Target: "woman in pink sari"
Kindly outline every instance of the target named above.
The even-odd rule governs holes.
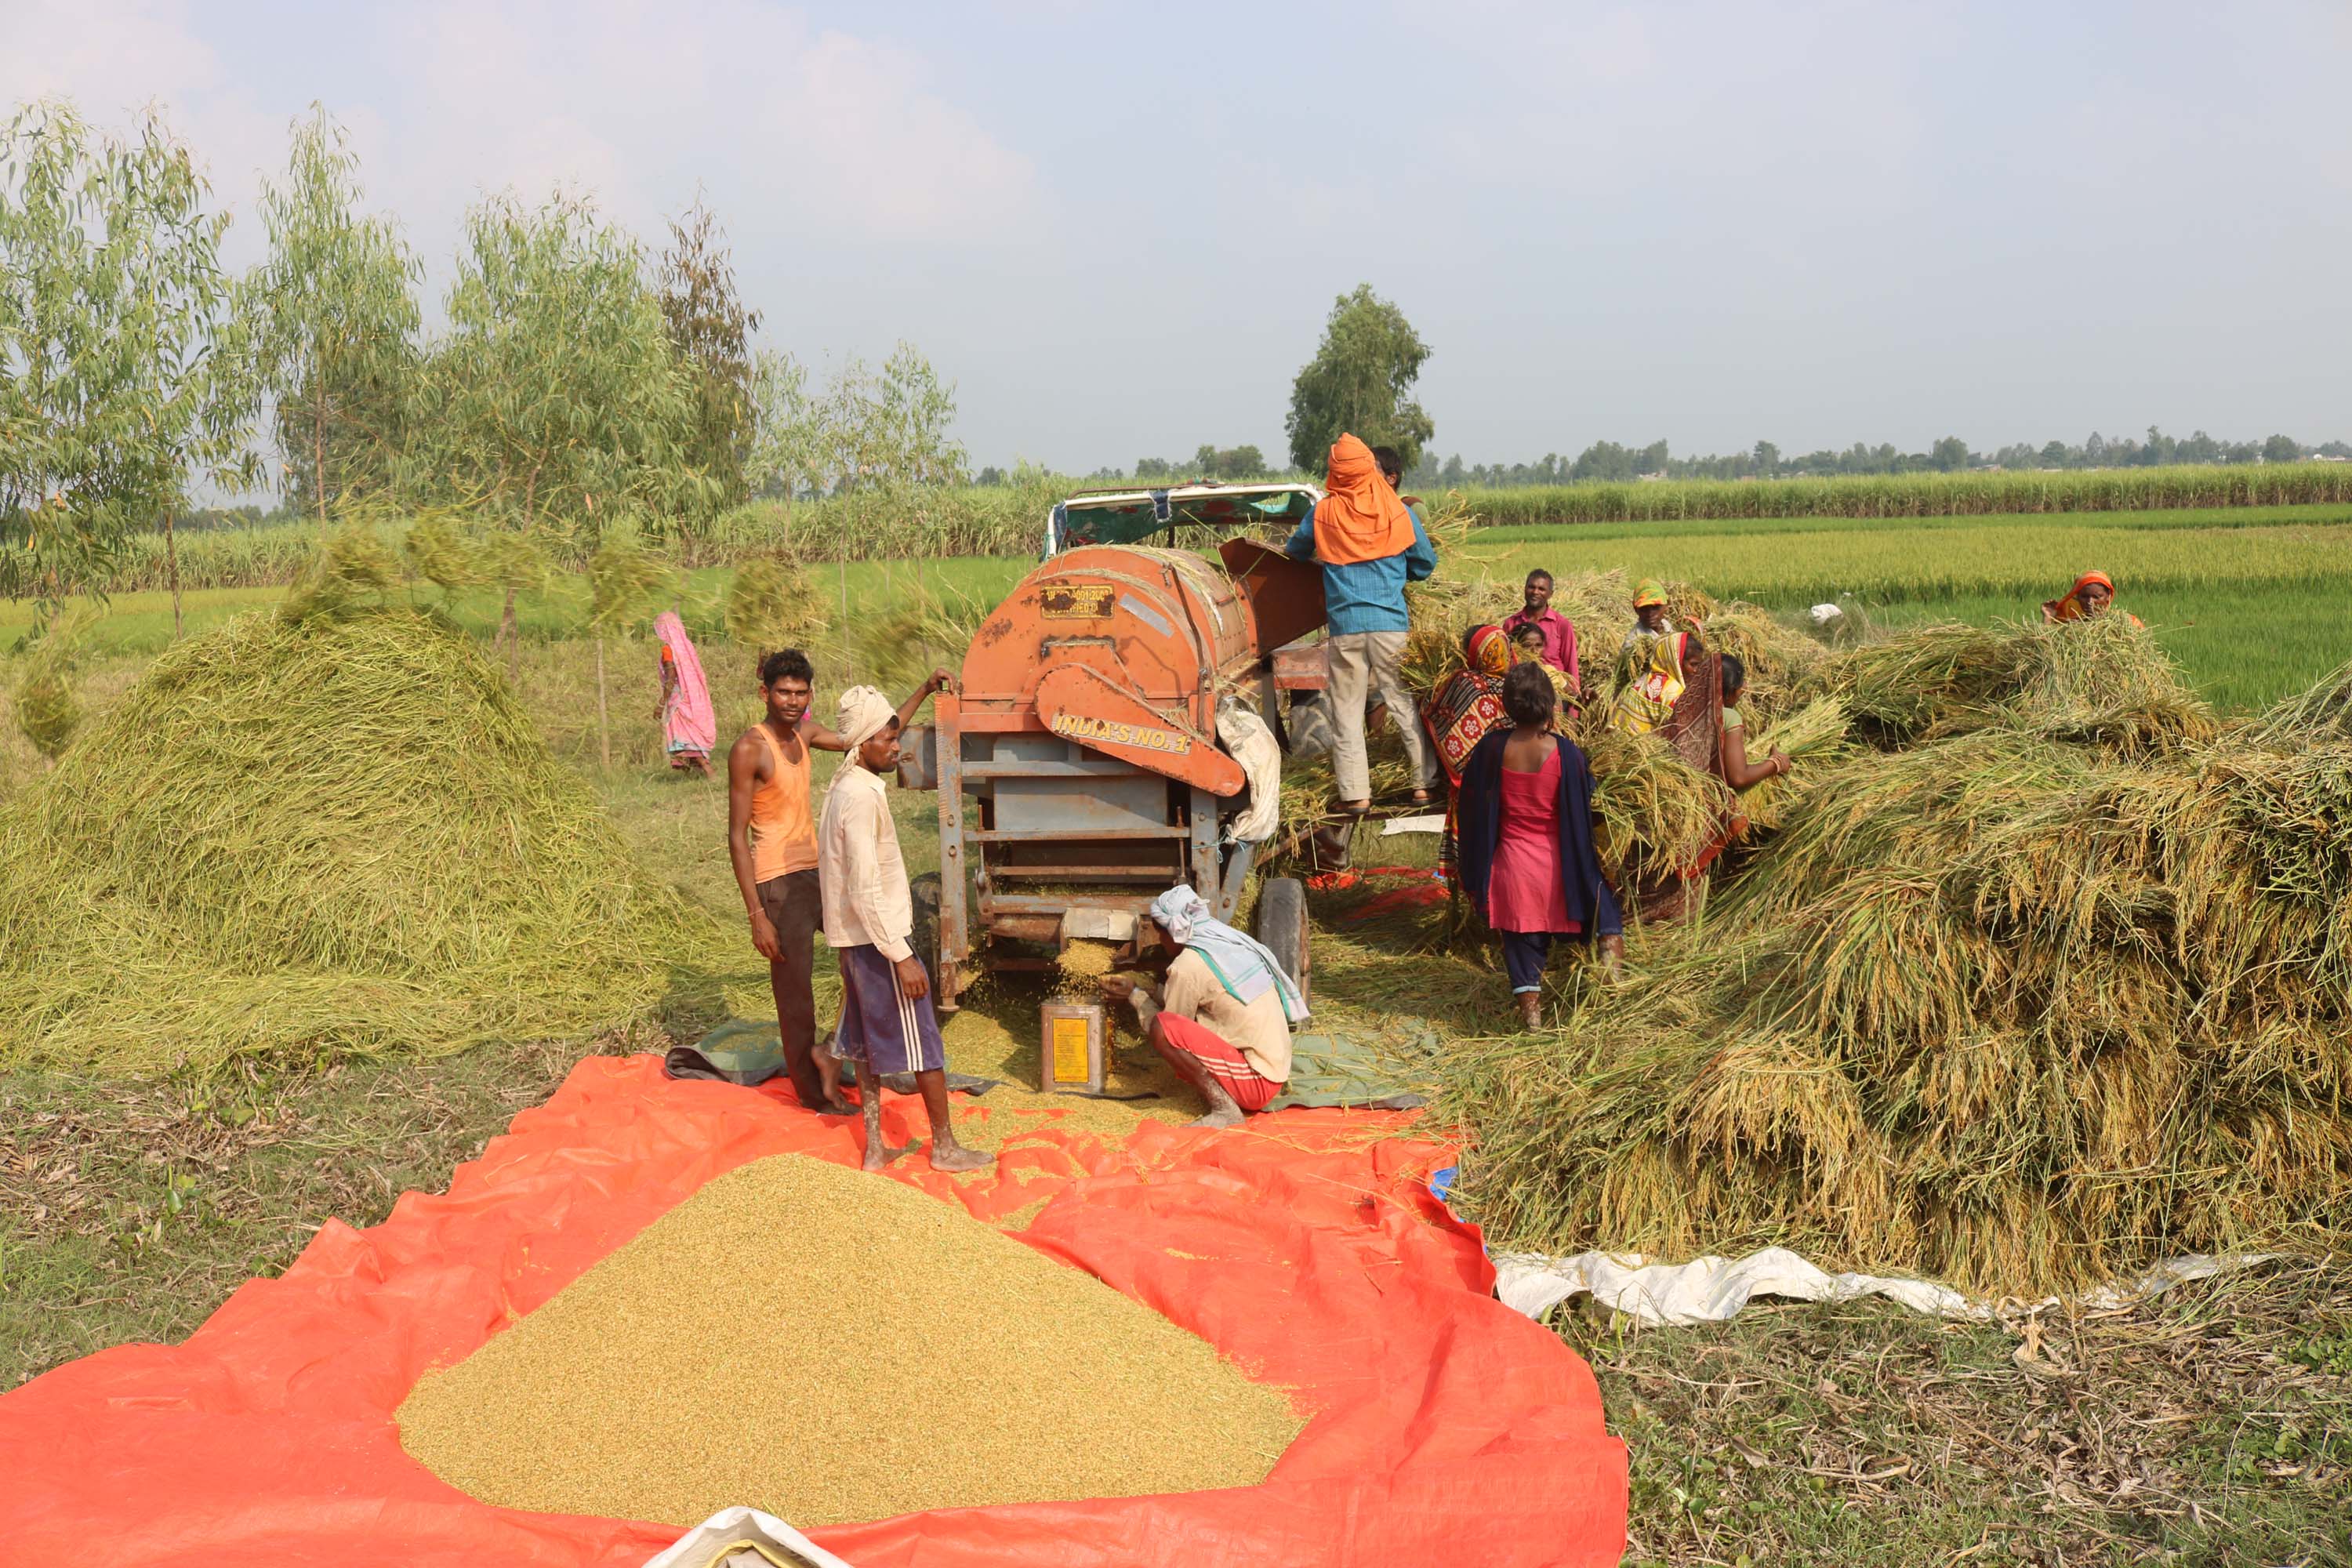
[[[659,713],[671,767],[696,769],[706,777],[711,776],[708,758],[716,742],[715,713],[697,651],[677,613],[667,611],[657,617],[654,626],[660,643],[662,693]]]

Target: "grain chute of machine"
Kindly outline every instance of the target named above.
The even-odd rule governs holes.
[[[1253,799],[1247,769],[1220,736],[1221,706],[1245,697],[1271,708],[1280,663],[1286,688],[1298,684],[1299,649],[1278,662],[1276,653],[1324,625],[1321,572],[1250,532],[1286,534],[1320,499],[1311,485],[1185,486],[1073,498],[1051,509],[1041,563],[982,624],[965,656],[957,689],[936,699],[935,722],[909,732],[901,783],[938,790],[941,857],[935,978],[940,1006],[949,1009],[980,970],[1041,970],[1054,951],[1084,938],[1133,946],[1150,899],[1177,882],[1189,882],[1223,920],[1240,908],[1258,847],[1227,831]],[[1307,980],[1304,888],[1285,878],[1260,889],[1256,931],[1304,987]],[[1176,545],[1203,530],[1224,531],[1214,560]],[[1223,714],[1228,737],[1251,721],[1229,705]]]

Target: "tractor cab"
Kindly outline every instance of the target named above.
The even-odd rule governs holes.
[[[1054,504],[1047,516],[1041,559],[1049,559],[1066,550],[1094,544],[1144,544],[1158,540],[1172,548],[1178,529],[1192,527],[1237,532],[1278,531],[1285,535],[1310,513],[1324,493],[1312,484],[1287,482],[1223,484],[1197,482],[1164,488],[1082,493]]]

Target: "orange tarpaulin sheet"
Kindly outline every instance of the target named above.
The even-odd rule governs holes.
[[[998,1110],[1023,1128],[989,1179],[959,1184],[903,1160],[892,1173],[988,1219],[1052,1198],[1023,1238],[1145,1302],[1297,1395],[1313,1418],[1261,1487],[1196,1493],[940,1511],[811,1532],[858,1568],[1043,1568],[1182,1563],[1192,1568],[1474,1563],[1488,1567],[1615,1563],[1624,1545],[1626,1469],[1623,1447],[1606,1434],[1591,1371],[1556,1336],[1496,1302],[1476,1232],[1454,1222],[1424,1185],[1448,1152],[1413,1138],[1367,1136],[1401,1120],[1313,1110],[1282,1112],[1217,1135],[1146,1122],[1122,1144]],[[182,1564],[635,1568],[681,1533],[668,1525],[512,1511],[479,1503],[437,1479],[400,1448],[393,1414],[422,1371],[462,1358],[719,1173],[776,1152],[856,1162],[855,1124],[802,1111],[786,1089],[667,1080],[656,1058],[586,1058],[546,1106],[525,1112],[438,1196],[404,1194],[384,1224],[362,1232],[331,1220],[282,1278],[247,1282],[182,1346],[121,1346],[58,1369],[0,1398],[0,1563]],[[918,1102],[891,1100],[885,1129],[894,1142],[922,1128]],[[805,1389],[805,1367],[778,1363],[778,1387]]]

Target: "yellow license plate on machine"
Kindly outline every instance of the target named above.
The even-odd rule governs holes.
[[[1053,1018],[1051,1031],[1051,1074],[1055,1083],[1084,1083],[1089,1081],[1088,1021],[1080,1016]]]

